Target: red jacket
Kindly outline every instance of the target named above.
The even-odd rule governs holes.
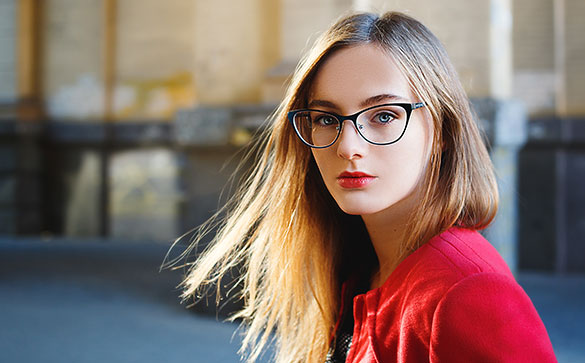
[[[353,340],[346,362],[450,362],[556,362],[552,346],[545,328],[530,299],[516,281],[500,255],[478,232],[457,228],[451,228],[422,246],[403,261],[380,288],[369,291],[354,298],[354,327]]]

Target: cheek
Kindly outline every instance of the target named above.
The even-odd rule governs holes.
[[[332,162],[331,158],[327,155],[329,150],[330,149],[325,149],[321,150],[317,149],[312,149],[312,154],[321,175],[324,179],[328,174],[330,168],[331,169]]]
[[[393,189],[395,193],[403,196],[412,192],[420,186],[429,164],[432,143],[432,139],[425,128],[420,127],[408,137],[396,144],[394,148],[384,156],[378,154],[378,158],[384,161],[378,166],[379,170],[383,170],[386,182],[383,187]]]
[[[395,154],[385,158],[380,158],[381,162],[376,169],[379,170],[380,180],[377,190],[380,196],[390,197],[392,199],[401,199],[412,192],[416,188],[421,177],[422,171],[424,164],[421,155],[411,152],[414,150],[396,150]]]
[[[319,174],[323,181],[327,189],[332,193],[333,184],[336,179],[338,170],[335,169],[336,161],[336,155],[330,151],[334,150],[331,148],[319,150],[320,149],[313,149],[312,152]]]

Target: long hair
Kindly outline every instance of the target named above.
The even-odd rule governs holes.
[[[455,225],[472,229],[485,228],[494,217],[497,209],[497,189],[490,159],[458,77],[442,46],[435,36],[421,23],[401,13],[389,12],[380,16],[368,13],[353,14],[340,19],[318,39],[296,68],[284,99],[270,119],[258,142],[254,169],[225,207],[226,218],[214,217],[201,227],[193,242],[195,246],[213,226],[219,226],[219,230],[207,248],[193,264],[184,282],[184,297],[200,298],[206,287],[216,283],[219,289],[222,277],[230,269],[237,266],[240,272],[244,307],[233,318],[241,318],[246,329],[241,351],[251,363],[256,360],[268,343],[274,341],[276,362],[324,362],[340,304],[340,287],[343,280],[356,273],[361,266],[374,266],[377,262],[366,230],[360,217],[347,215],[341,211],[326,189],[309,149],[298,140],[286,118],[286,113],[292,109],[305,107],[313,77],[326,57],[336,50],[361,44],[374,44],[392,56],[408,80],[416,96],[426,104],[434,123],[433,144],[423,186],[422,202],[413,215],[401,250],[406,255],[434,236]]]

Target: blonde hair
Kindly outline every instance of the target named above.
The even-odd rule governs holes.
[[[287,111],[305,106],[312,78],[325,58],[337,49],[360,44],[375,44],[392,56],[406,76],[416,96],[426,104],[434,123],[433,145],[426,175],[421,207],[414,212],[402,249],[405,256],[431,238],[454,225],[474,229],[486,227],[494,217],[497,206],[497,189],[490,159],[471,112],[468,100],[442,45],[424,25],[402,13],[390,12],[379,16],[367,13],[355,14],[342,18],[318,39],[310,51],[299,63],[284,99],[271,118],[257,145],[255,165],[251,173],[225,208],[226,218],[214,217],[200,228],[192,243],[194,247],[213,227],[220,227],[212,242],[193,264],[184,282],[184,297],[200,298],[205,288],[215,284],[219,287],[223,276],[233,267],[239,267],[244,307],[233,318],[241,318],[246,328],[241,353],[248,355],[248,361],[255,361],[269,342],[274,338],[276,362],[324,362],[338,313],[341,283],[350,275],[369,272],[378,264],[361,217],[347,215],[340,210],[326,189],[308,147],[298,140],[286,118]]]

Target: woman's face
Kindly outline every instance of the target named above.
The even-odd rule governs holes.
[[[333,145],[324,149],[311,149],[325,184],[330,193],[344,212],[355,215],[368,215],[392,210],[402,212],[415,207],[425,170],[429,159],[432,142],[432,124],[430,116],[424,107],[412,112],[405,134],[397,143],[382,146],[371,144],[362,138],[351,121],[344,121],[341,134]],[[316,74],[309,95],[309,108],[332,112],[342,115],[350,115],[368,107],[388,103],[413,103],[422,101],[414,97],[407,80],[389,55],[376,46],[369,44],[340,49],[329,56],[320,67]],[[360,173],[367,176],[359,177]]]

